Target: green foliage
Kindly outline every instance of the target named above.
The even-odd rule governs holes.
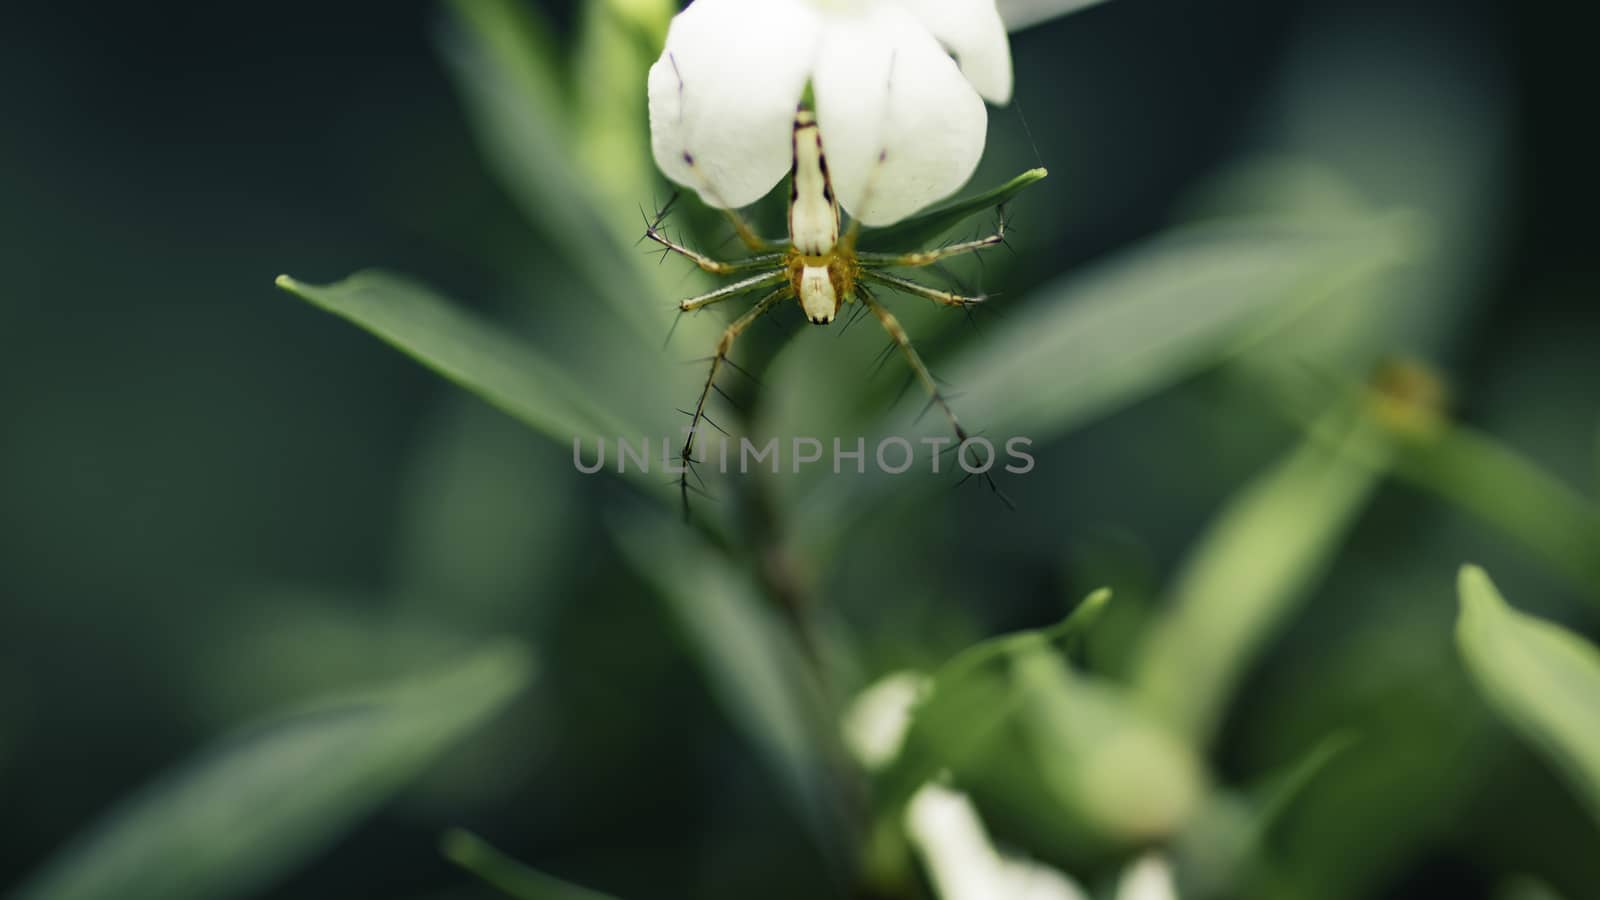
[[[1322,436],[1309,438],[1237,494],[1193,547],[1173,586],[1165,614],[1152,626],[1141,652],[1136,680],[1141,698],[1162,718],[1199,742],[1212,739],[1243,669],[1326,570],[1378,481],[1378,470],[1351,460],[1352,452],[1365,460],[1385,455],[1383,437],[1369,424],[1339,412],[1329,415],[1327,425],[1340,431],[1339,443],[1326,442]]]
[[[179,900],[233,897],[257,893],[334,841],[422,771],[444,751],[470,734],[503,708],[527,684],[531,671],[529,656],[519,645],[497,644],[451,666],[378,688],[335,696],[241,732],[157,781],[106,818],[98,827],[58,853],[15,895],[21,900],[96,900],[100,898],[156,897]]]
[[[1524,877],[1520,877],[1507,881],[1496,896],[1497,900],[1562,900],[1561,896],[1547,885],[1537,880]]]
[[[974,215],[1007,203],[1028,187],[1044,179],[1049,173],[1043,168],[1035,168],[1024,172],[1000,186],[887,226],[864,230],[861,236],[861,247],[868,250],[903,251],[923,248]]]
[[[1432,491],[1534,552],[1555,571],[1566,576],[1600,607],[1600,506],[1492,437],[1470,428],[1456,426],[1407,444],[1396,469],[1399,475]]]
[[[364,272],[331,286],[306,285],[284,275],[278,279],[278,286],[369,331],[458,384],[560,443],[579,437],[591,448],[600,440],[641,433],[643,429],[607,407],[572,374],[544,359],[534,348],[407,279],[379,272]]]
[[[945,377],[962,386],[962,407],[983,411],[986,427],[994,434],[1024,435],[1040,443],[1136,402],[1254,345],[1315,303],[1335,297],[1399,262],[1395,243],[1406,231],[1392,220],[1364,218],[1329,226],[1270,221],[1199,225],[1155,238],[1110,260],[1040,288],[1034,302],[991,329],[986,339],[967,346],[944,366]],[[887,501],[904,502],[912,493],[937,487],[937,480],[895,477],[871,468],[864,478],[830,478],[810,488],[794,513],[810,554],[821,557],[846,532],[840,525]],[[878,425],[884,435],[935,434],[940,423],[923,414],[924,399],[909,396]]]
[[[662,318],[651,304],[640,302],[647,284],[634,266],[614,264],[627,244],[616,239],[616,218],[605,216],[606,207],[593,190],[593,174],[584,171],[571,141],[565,90],[552,66],[561,56],[548,50],[556,43],[526,4],[509,0],[457,0],[453,5],[459,27],[445,49],[456,76],[456,82],[487,161],[543,239],[552,242],[575,267],[610,314],[640,338],[652,339]]]
[[[1507,604],[1485,571],[1469,565],[1461,570],[1459,586],[1461,609],[1456,635],[1462,657],[1488,702],[1523,738],[1533,744],[1562,771],[1596,817],[1600,819],[1600,673],[1600,649],[1560,626],[1517,611]]]
[[[1185,896],[1341,900],[1384,893],[1427,848],[1502,844],[1508,872],[1531,870],[1566,889],[1594,867],[1575,855],[1559,873],[1506,849],[1519,817],[1465,816],[1469,802],[1502,803],[1521,783],[1493,779],[1471,740],[1489,726],[1449,656],[1446,604],[1427,602],[1442,570],[1471,551],[1528,550],[1530,592],[1542,576],[1600,598],[1600,507],[1575,488],[1564,436],[1525,441],[1475,373],[1463,379],[1471,422],[1452,420],[1441,373],[1419,397],[1368,380],[1376,362],[1396,352],[1463,360],[1495,215],[1477,186],[1494,183],[1499,98],[1459,69],[1410,65],[1432,55],[1310,41],[1327,57],[1296,53],[1255,151],[1183,202],[1178,223],[1080,267],[1081,234],[1125,210],[1126,181],[1097,202],[1099,171],[1067,160],[862,236],[863,249],[916,249],[1015,200],[1013,251],[988,254],[982,287],[1001,288],[969,331],[958,315],[895,296],[891,301],[975,434],[1029,437],[1040,464],[1020,485],[1016,516],[932,497],[960,473],[711,479],[711,499],[682,524],[664,472],[580,479],[565,464],[571,444],[673,436],[701,375],[680,363],[708,352],[726,307],[673,324],[672,301],[711,282],[682,259],[660,265],[633,244],[666,187],[653,170],[641,84],[675,6],[665,0],[588,0],[564,33],[523,0],[452,0],[440,43],[478,150],[525,223],[475,223],[450,237],[501,264],[488,295],[463,304],[406,276],[370,270],[325,286],[280,277],[281,289],[364,330],[511,417],[453,398],[400,473],[367,488],[404,499],[373,514],[383,535],[398,535],[362,587],[246,584],[216,622],[152,618],[203,679],[182,700],[208,726],[351,677],[407,670],[487,634],[531,632],[570,668],[547,702],[572,716],[549,755],[528,752],[545,719],[489,722],[529,681],[527,655],[508,645],[380,690],[334,697],[242,732],[152,786],[36,872],[21,899],[261,895],[458,746],[472,758],[449,774],[491,797],[475,810],[437,776],[433,829],[576,777],[573,833],[585,838],[672,800],[646,854],[615,845],[559,869],[660,865],[665,895],[783,896],[820,866],[835,893],[907,898],[927,893],[902,832],[905,801],[932,780],[968,794],[1000,844],[1091,884],[1112,884],[1127,857],[1150,850],[1175,861]],[[1600,654],[1574,635],[1510,609],[1478,569],[1462,574],[1459,650],[1491,706],[1556,766],[1600,815]],[[721,423],[736,435],[946,436],[916,390],[899,400],[862,372],[880,334],[869,318],[853,332],[764,333],[739,349],[752,378],[730,389]],[[841,711],[873,674],[894,671],[920,686],[893,760],[855,765],[840,744]],[[462,829],[448,831],[440,847],[449,860],[513,897],[602,900],[603,895],[536,872]],[[721,725],[675,695],[683,672],[707,692],[784,807],[726,785]],[[725,252],[726,223],[685,196],[670,224],[689,244]],[[1124,576],[1055,625],[982,639],[996,629],[1058,618],[1065,585],[1102,584],[1102,568]],[[9,706],[23,678],[0,677],[0,763],[29,750]],[[996,118],[990,163],[1003,178],[1027,148]],[[1114,534],[1127,559],[1062,562],[1096,531]],[[1043,150],[1081,152],[1065,97]],[[49,496],[24,529],[48,530],[56,499]],[[1298,434],[1262,407],[1263,396],[1290,408]],[[1558,397],[1512,402],[1567,417]],[[1387,489],[1395,481],[1423,487],[1444,505]],[[1536,796],[1528,809],[1559,812],[1566,798]],[[1483,348],[1525,364],[1513,340]],[[636,747],[659,738],[660,759]]]
[[[461,829],[452,829],[441,839],[441,852],[450,860],[510,897],[519,900],[608,900],[608,895],[573,885],[532,869],[505,855],[474,834]]]
[[[816,647],[801,647],[762,604],[760,592],[747,574],[736,569],[691,531],[665,518],[644,515],[617,526],[617,542],[639,576],[653,585],[705,671],[709,685],[727,713],[762,755],[822,850],[838,855],[840,811],[831,804],[837,795],[829,781],[828,759],[837,740],[819,689],[803,655]]]
[[[914,710],[904,747],[887,777],[892,805],[904,801],[914,790],[946,767],[963,768],[989,743],[1020,708],[1020,696],[1012,689],[1005,668],[1014,654],[1039,645],[1067,648],[1082,639],[1112,599],[1108,590],[1091,593],[1066,619],[1052,627],[991,638],[973,645],[940,666],[932,676],[926,693]]]
[[[1088,828],[1127,846],[1168,839],[1188,823],[1202,801],[1206,778],[1196,751],[1129,701],[1122,688],[1071,671],[1059,657],[1036,643],[1013,651],[1012,668],[1022,702],[1023,732],[1046,785],[1065,814],[1079,816]]]
[[[1292,222],[1223,223],[1194,226],[1154,238],[1088,270],[1039,289],[1036,301],[995,328],[992,335],[956,356],[945,368],[964,386],[966,402],[985,411],[991,428],[1047,440],[1091,417],[1115,410],[1252,345],[1319,300],[1328,299],[1404,260],[1406,231],[1395,222],[1377,217],[1324,226]]]

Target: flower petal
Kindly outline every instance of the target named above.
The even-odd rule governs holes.
[[[886,676],[859,693],[846,710],[841,723],[845,745],[866,769],[874,771],[884,768],[898,756],[911,723],[913,709],[927,687],[927,677],[914,671],[901,671]]]
[[[794,113],[809,74],[820,26],[813,10],[801,0],[696,0],[672,21],[662,56],[650,69],[648,84],[652,147],[658,167],[673,181],[695,189],[709,205],[724,208],[746,206],[763,196],[789,171],[792,161],[791,137]]]
[[[1024,859],[1001,856],[1004,886],[994,894],[1013,900],[1088,900],[1087,896],[1077,884],[1058,870]]]
[[[1002,863],[974,806],[967,795],[935,783],[928,783],[919,788],[907,804],[904,819],[908,840],[921,856],[937,894],[943,900],[981,900],[1002,896]]]
[[[850,12],[836,11],[827,15],[812,83],[820,131],[836,195],[846,210],[867,225],[893,223],[962,187],[977,166],[986,140],[987,114],[983,102],[949,55],[906,8],[888,4],[871,4]]]
[[[1170,865],[1159,855],[1147,854],[1126,868],[1119,879],[1116,896],[1117,900],[1178,900]]]
[[[992,103],[1004,104],[1010,101],[1013,87],[1013,70],[1007,31],[993,0],[900,0],[922,23],[927,30],[956,57],[963,73],[981,96]]]

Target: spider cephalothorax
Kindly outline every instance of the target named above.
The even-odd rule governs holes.
[[[788,217],[790,240],[786,263],[790,289],[799,300],[808,320],[815,324],[828,324],[834,319],[842,302],[853,300],[856,272],[852,236],[841,242],[839,207],[831,186],[821,135],[814,116],[809,110],[800,109],[795,118],[792,141],[794,164],[792,169]]]
[[[706,403],[736,338],[762,315],[787,299],[797,299],[808,321],[821,326],[833,322],[843,305],[861,302],[880,323],[930,396],[929,402],[943,412],[961,443],[969,438],[899,321],[879,300],[872,288],[881,287],[923,298],[945,306],[969,309],[986,298],[943,291],[890,273],[886,269],[922,267],[1004,242],[1005,232],[1003,210],[994,233],[983,238],[911,253],[876,253],[856,250],[860,220],[852,220],[849,230],[841,233],[840,208],[830,180],[822,135],[811,111],[801,108],[794,118],[787,243],[778,244],[760,239],[743,219],[728,212],[737,232],[756,255],[733,261],[719,261],[674,241],[661,230],[661,215],[647,227],[647,236],[668,250],[689,258],[705,271],[718,275],[754,273],[724,287],[678,302],[679,312],[692,312],[735,296],[762,289],[769,291],[725,329],[711,358],[710,371],[691,415],[690,429],[680,455],[685,465],[691,464],[696,434],[705,417]],[[686,474],[679,479],[686,506],[689,486]]]

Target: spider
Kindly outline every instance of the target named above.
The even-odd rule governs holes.
[[[904,253],[876,253],[856,250],[860,221],[852,220],[849,230],[841,235],[839,204],[832,188],[820,133],[814,114],[802,107],[794,119],[792,137],[793,162],[788,203],[788,245],[762,240],[744,220],[730,210],[728,214],[740,239],[755,255],[723,262],[672,240],[660,227],[667,211],[663,209],[647,227],[646,236],[669,252],[682,255],[713,276],[747,276],[715,290],[677,302],[679,313],[693,312],[757,290],[770,289],[727,327],[716,344],[707,377],[691,415],[691,423],[679,456],[683,471],[678,480],[684,511],[688,514],[690,484],[687,477],[700,424],[706,420],[706,405],[723,365],[734,366],[728,356],[737,338],[762,316],[786,300],[797,299],[806,319],[815,326],[832,324],[844,304],[860,302],[876,318],[929,396],[929,405],[939,407],[955,434],[958,449],[970,438],[899,321],[879,300],[875,288],[897,291],[952,308],[969,309],[986,301],[983,295],[969,296],[929,287],[885,270],[930,266],[955,256],[976,252],[1006,242],[1005,206],[1000,204],[994,234],[929,250]]]

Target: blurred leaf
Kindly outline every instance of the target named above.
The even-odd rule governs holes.
[[[557,83],[548,62],[560,59],[559,44],[531,13],[528,4],[512,0],[453,0],[452,7],[461,28],[446,45],[446,57],[487,161],[529,218],[619,318],[641,337],[659,341],[667,309],[641,300],[651,295],[650,282],[642,277],[640,255],[618,240],[622,223],[607,220],[600,212],[607,208],[592,187],[592,178],[578,162],[569,139],[573,127],[562,102],[563,87]]]
[[[1111,591],[1102,589],[1090,594],[1068,617],[1054,626],[998,636],[972,645],[950,659],[932,675],[926,693],[914,709],[903,747],[888,774],[890,804],[900,802],[944,768],[959,768],[982,752],[986,744],[1021,710],[1022,699],[1012,686],[1009,660],[1023,648],[1041,645],[1060,646],[1076,643],[1101,615],[1111,598]]]
[[[997,6],[1004,22],[1009,30],[1014,32],[1104,1],[1102,0],[998,0]]]
[[[645,89],[649,68],[661,51],[669,21],[678,6],[671,0],[592,0],[581,5],[577,42],[574,52],[574,156],[596,194],[605,199],[606,221],[615,227],[626,227],[629,242],[638,236],[639,221],[632,216],[638,205],[653,192],[656,177],[648,130],[649,119]]]
[[[1310,156],[1280,152],[1247,156],[1234,162],[1187,193],[1180,207],[1180,221],[1198,221],[1220,217],[1260,216],[1335,221],[1374,212],[1368,200],[1340,171]]]
[[[505,331],[457,307],[414,281],[370,270],[329,286],[308,285],[280,275],[278,286],[357,325],[564,446],[576,438],[592,449],[597,440],[652,433],[650,428],[633,425],[612,410],[603,408],[588,388]],[[650,384],[642,382],[635,387],[641,395],[648,395]],[[661,492],[661,485],[645,477],[641,482]],[[664,397],[658,403],[666,409],[672,406]]]
[[[1037,636],[1030,632],[1000,637],[966,650],[937,672],[925,696],[913,711],[900,752],[885,774],[885,806],[893,809],[910,798],[920,787],[946,769],[958,772],[983,755],[1020,710],[1020,698],[1010,688],[1008,675],[1000,666],[1009,648],[1019,641],[1033,641]]]
[[[1018,647],[1041,642],[1064,647],[1079,642],[1099,618],[1112,598],[1112,591],[1102,588],[1091,593],[1061,622],[1049,627],[1002,635],[979,642],[957,654],[935,673],[929,701],[936,697],[941,688],[947,690],[960,680],[969,677],[983,666],[1004,661]]]
[[[1268,841],[1288,811],[1318,777],[1358,740],[1352,732],[1335,732],[1315,742],[1302,756],[1260,778],[1240,792],[1225,790],[1213,791],[1200,814],[1176,841],[1189,894],[1196,897],[1275,897],[1294,893],[1284,884],[1279,862],[1271,856]]]
[[[1519,876],[1506,881],[1495,894],[1496,900],[1562,900],[1561,895],[1542,881],[1523,876]]]
[[[1160,390],[1262,338],[1303,309],[1365,280],[1402,257],[1409,231],[1402,223],[1382,218],[1362,218],[1331,226],[1261,221],[1195,226],[1159,237],[1114,259],[1035,292],[1030,301],[944,365],[935,367],[959,393],[954,404],[978,430],[999,436],[1025,436],[1040,445],[1061,433]],[[871,467],[865,476],[831,478],[799,500],[793,533],[806,536],[808,555],[823,559],[853,516],[944,483],[938,478],[895,477]],[[946,429],[937,416],[923,416],[925,398],[910,395],[891,415],[879,433],[907,437]]]
[[[232,592],[206,620],[210,639],[191,646],[175,664],[179,673],[205,672],[206,678],[187,678],[187,705],[195,714],[199,728],[211,731],[240,722],[242,717],[260,715],[314,698],[343,685],[388,682],[424,666],[436,666],[470,651],[481,641],[445,626],[436,618],[421,620],[394,615],[392,610],[377,607],[371,595],[286,584],[257,586]]]
[[[862,249],[889,251],[923,249],[964,220],[978,212],[1004,204],[1031,185],[1047,177],[1048,171],[1043,168],[1035,168],[1024,172],[999,187],[888,226],[863,230],[860,239]]]
[[[1301,795],[1309,784],[1333,762],[1357,743],[1358,739],[1352,732],[1336,732],[1319,741],[1300,759],[1291,763],[1283,769],[1269,774],[1250,790],[1251,802],[1255,829],[1258,840],[1275,825],[1295,799]]]
[[[1169,605],[1155,622],[1140,653],[1135,682],[1137,693],[1153,712],[1198,743],[1209,741],[1224,713],[1235,685],[1261,646],[1326,570],[1378,481],[1385,443],[1377,429],[1340,411],[1322,421],[1338,438],[1311,437],[1235,495],[1190,552],[1171,590]],[[1359,447],[1364,465],[1351,459],[1346,447]]]
[[[565,882],[535,870],[505,855],[472,833],[461,829],[452,829],[443,836],[440,849],[447,858],[505,894],[519,900],[607,900],[610,896]]]
[[[1406,246],[1406,225],[1377,217],[1332,226],[1261,222],[1199,226],[1161,236],[1112,260],[1038,291],[1032,300],[946,366],[950,379],[962,389],[962,405],[982,414],[987,428],[1026,434],[1040,440],[1106,412],[1265,336],[1289,317],[1397,262]],[[914,419],[924,401],[911,397],[901,408]]]
[[[242,732],[151,785],[88,833],[57,853],[17,895],[20,900],[87,900],[130,897],[193,900],[255,894],[320,851],[422,771],[443,752],[489,719],[529,682],[530,657],[520,646],[500,643],[454,665],[375,690],[346,694]]]
[[[1572,788],[1600,820],[1600,701],[1600,650],[1558,625],[1519,612],[1507,604],[1485,572],[1475,566],[1465,566],[1459,576],[1461,610],[1456,636],[1461,655],[1487,701],[1522,737],[1532,743],[1564,772]]]
[[[1415,258],[1332,303],[1322,304],[1251,351],[1280,350],[1289,362],[1364,376],[1379,359],[1399,352],[1455,359],[1472,355],[1459,342],[1482,337],[1474,306],[1496,289],[1506,230],[1515,220],[1505,214],[1515,101],[1506,55],[1495,53],[1496,18],[1462,8],[1448,32],[1422,17],[1359,14],[1340,4],[1309,6],[1252,130],[1266,155],[1295,162],[1301,178],[1326,173],[1327,182],[1239,198],[1233,212],[1285,211],[1322,218],[1367,206],[1414,211],[1428,228]],[[1438,605],[1414,602],[1442,557],[1456,554],[1454,522],[1423,522],[1392,508],[1385,514],[1396,539],[1365,548],[1359,565],[1338,567],[1338,594],[1345,603],[1322,623],[1327,630],[1297,649],[1241,710],[1229,751],[1279,760],[1327,732],[1330,721],[1355,726],[1363,736],[1359,759],[1334,765],[1311,784],[1289,814],[1292,825],[1275,847],[1288,883],[1256,896],[1332,899],[1377,896],[1474,816],[1479,819],[1485,768],[1479,716],[1461,701],[1465,683],[1440,671],[1440,654],[1450,650]],[[1318,417],[1326,407],[1317,403],[1306,414]]]
[[[678,425],[670,414],[698,384],[691,369],[668,361],[662,342],[670,335],[699,354],[707,353],[723,327],[716,316],[676,316],[670,298],[695,294],[710,286],[711,279],[686,261],[657,266],[653,253],[636,246],[643,235],[642,204],[653,202],[654,178],[644,122],[643,74],[634,83],[624,69],[642,66],[652,20],[658,17],[661,0],[593,0],[584,20],[617,66],[578,56],[579,102],[570,103],[556,73],[568,54],[523,0],[452,0],[456,26],[442,43],[445,57],[486,163],[560,259],[572,268],[576,284],[545,271],[531,272],[522,293],[539,303],[536,324],[568,337],[585,384],[604,386],[617,409],[634,409],[639,423]],[[622,98],[631,89],[632,101],[597,103],[596,92]],[[660,427],[625,432],[632,437],[663,434]],[[632,121],[621,133],[610,127]]]
[[[1330,447],[1342,441],[1316,413],[1331,402],[1357,403],[1396,439],[1381,444],[1344,441],[1341,448],[1351,461],[1390,473],[1455,505],[1529,549],[1587,593],[1590,599],[1600,603],[1600,506],[1491,435],[1448,420],[1442,379],[1422,362],[1391,360],[1381,367],[1372,386],[1333,376],[1313,385],[1304,377],[1303,367],[1261,366],[1254,369],[1255,377],[1269,378],[1289,414]]]
[[[827,770],[835,727],[833,715],[825,711],[821,693],[797,643],[773,617],[763,596],[746,573],[740,572],[685,525],[650,513],[642,513],[614,525],[617,543],[637,574],[660,593],[730,720],[753,742],[826,852],[842,853],[841,817]]]
[[[1092,831],[1124,844],[1144,843],[1173,836],[1199,811],[1205,791],[1205,776],[1199,759],[1176,735],[1144,715],[1132,696],[1111,682],[1073,672],[1046,643],[1014,646],[1011,654],[1016,688],[1022,699],[1022,723],[1036,762],[1064,815],[1081,819]]]
[[[1600,604],[1600,507],[1491,436],[1460,425],[1444,427],[1433,435],[1403,444],[1396,471],[1404,479],[1436,493],[1525,546],[1586,591],[1590,600]]]

